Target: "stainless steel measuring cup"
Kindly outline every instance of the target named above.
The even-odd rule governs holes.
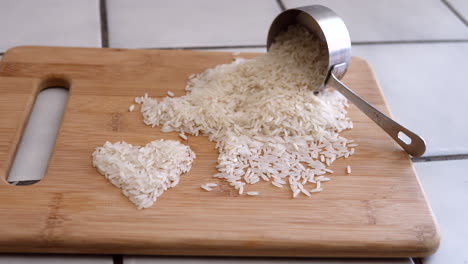
[[[356,94],[339,80],[344,76],[349,65],[351,54],[351,43],[348,31],[345,24],[337,14],[327,7],[318,5],[310,5],[286,10],[278,15],[270,26],[267,42],[267,48],[269,48],[279,34],[284,31],[290,26],[300,24],[309,30],[312,34],[316,35],[328,50],[328,57],[323,59],[328,60],[327,74],[321,77],[323,85],[316,89],[319,91],[329,86],[333,87],[342,94],[377,124],[389,135],[408,153],[414,157],[419,157],[424,154],[426,149],[425,142],[422,138],[396,122],[375,108]]]

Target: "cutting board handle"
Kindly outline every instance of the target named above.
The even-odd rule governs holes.
[[[71,80],[68,76],[60,74],[48,74],[41,79],[39,84],[37,93],[47,88],[56,87],[61,87],[70,90],[71,86]]]
[[[10,119],[10,122],[0,123],[0,127],[5,126],[14,127],[9,136],[10,140],[7,143],[6,153],[0,153],[7,156],[0,165],[0,176],[3,178],[0,181],[0,185],[7,185],[11,186],[11,184],[7,181],[21,141],[26,127],[28,123],[31,113],[38,95],[44,89],[52,87],[61,87],[70,90],[71,84],[70,78],[60,74],[46,74],[41,78],[36,78],[26,82],[22,79],[11,77],[4,77],[0,76],[0,81],[4,82],[8,89],[15,89],[15,92],[20,92],[24,91],[24,96],[29,99],[22,101],[22,105],[18,105],[15,109],[22,109],[15,115],[19,117]],[[4,85],[0,85],[0,89],[2,89]]]

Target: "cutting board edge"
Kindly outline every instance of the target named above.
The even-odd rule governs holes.
[[[20,45],[9,48],[3,55],[2,60],[0,60],[0,65],[3,60],[5,62],[12,60],[14,61],[14,56],[12,59],[11,57],[16,55],[17,52],[23,53],[24,51],[31,52],[32,49],[34,52],[42,50],[44,51],[48,51],[52,49],[63,50],[69,50],[71,49],[85,51],[96,51],[96,50],[108,52],[121,52],[144,53],[152,52],[156,53],[160,51],[169,52],[185,52],[189,51],[191,52],[203,54],[207,52],[219,54],[228,54],[232,55],[234,53],[231,51],[215,50],[197,50],[177,49],[143,48],[138,49],[124,48],[118,48],[82,47],[55,46],[38,45]],[[378,83],[374,69],[372,67],[366,59],[362,57],[353,55],[352,58],[353,59],[361,61],[368,65],[372,72],[373,77],[377,82],[380,90],[382,90],[380,84]],[[266,54],[266,52],[252,52],[242,52],[238,55],[234,56],[247,55],[252,55],[256,56]]]
[[[420,243],[395,245],[394,243],[374,245],[362,245],[350,248],[349,245],[328,247],[319,248],[321,247],[300,248],[283,245],[256,247],[255,246],[247,247],[240,245],[236,247],[232,247],[221,244],[218,246],[209,245],[205,246],[195,246],[191,243],[181,247],[179,242],[157,247],[153,247],[152,245],[136,243],[130,246],[117,243],[87,243],[84,245],[78,241],[70,243],[62,241],[47,241],[44,245],[44,241],[35,241],[21,240],[27,247],[10,246],[13,240],[0,242],[0,252],[5,253],[54,253],[77,254],[118,254],[135,255],[198,256],[272,257],[332,257],[371,258],[380,257],[387,258],[426,257],[431,255],[439,248],[439,237],[437,236],[430,240],[424,240],[424,243]]]

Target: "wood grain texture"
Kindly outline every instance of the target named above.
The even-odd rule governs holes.
[[[184,88],[189,75],[232,60],[232,54],[217,52],[30,47],[19,47],[8,50],[0,65],[0,202],[0,252],[38,252],[83,253],[264,256],[398,257],[425,256],[436,251],[440,234],[408,155],[379,128],[353,106],[348,110],[356,128],[343,134],[360,144],[352,158],[337,160],[331,168],[335,171],[330,182],[324,183],[324,191],[310,198],[304,197],[293,199],[288,188],[279,189],[267,183],[259,183],[246,189],[259,191],[261,195],[257,197],[240,196],[223,181],[214,178],[217,153],[212,142],[205,137],[189,137],[188,145],[198,154],[192,170],[183,176],[178,186],[165,192],[151,208],[140,211],[112,185],[92,167],[91,153],[107,140],[112,142],[123,140],[136,145],[143,145],[150,141],[162,138],[180,140],[176,133],[164,133],[143,124],[141,113],[127,111],[134,98],[147,92],[154,97],[164,97],[169,89],[179,96],[184,94]],[[22,132],[38,91],[53,84],[69,87],[70,94],[46,177],[38,183],[30,186],[12,186],[5,181]],[[344,82],[371,103],[385,112],[389,111],[371,68],[364,60],[354,57]],[[200,183],[216,182],[220,185],[212,192],[201,191]],[[345,174],[347,164],[352,166],[352,175]],[[241,54],[245,57],[253,57],[259,54]]]

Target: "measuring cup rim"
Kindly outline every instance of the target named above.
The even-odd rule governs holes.
[[[324,85],[318,88],[319,90],[324,88],[332,70],[335,65],[342,65],[335,68],[333,73],[339,80],[343,77],[348,67],[351,56],[351,43],[348,30],[342,19],[330,8],[320,5],[309,5],[285,10],[278,15],[273,21],[268,32],[267,43],[267,50],[268,50],[278,34],[283,31],[287,30],[288,27],[295,24],[300,24],[306,27],[311,33],[316,35],[325,45],[327,49],[328,59],[327,72],[321,81]]]

